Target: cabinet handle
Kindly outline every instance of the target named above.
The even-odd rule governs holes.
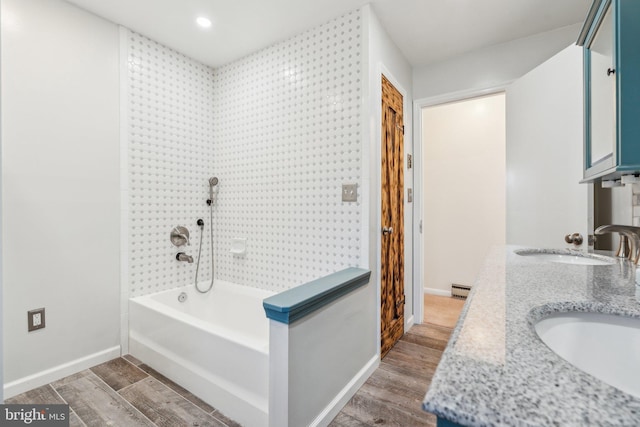
[[[382,234],[384,235],[388,235],[393,233],[393,228],[391,227],[383,227],[382,230]]]
[[[615,74],[615,69],[613,68],[608,68],[607,73],[608,77],[609,76],[613,74]]]

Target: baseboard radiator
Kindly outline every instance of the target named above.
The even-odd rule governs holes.
[[[451,294],[453,298],[462,299],[466,299],[470,291],[471,287],[472,286],[457,284],[451,284]]]

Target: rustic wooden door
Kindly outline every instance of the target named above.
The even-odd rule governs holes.
[[[403,162],[404,150],[403,99],[401,93],[382,75],[382,121],[381,186],[381,221],[382,227],[381,248],[381,358],[385,355],[403,335],[404,331],[404,213],[403,204],[404,187]]]

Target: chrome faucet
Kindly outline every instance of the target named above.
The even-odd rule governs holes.
[[[179,261],[185,261],[189,263],[193,263],[193,257],[183,252],[180,252],[176,254],[176,259]]]
[[[620,244],[616,256],[621,257],[626,257],[635,264],[637,265],[640,259],[640,227],[621,225],[615,225],[605,225],[598,227],[593,234],[600,235],[615,232],[619,233],[620,237]]]

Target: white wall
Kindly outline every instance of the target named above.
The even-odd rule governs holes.
[[[196,264],[176,261],[175,256],[178,252],[185,252],[197,260],[201,233],[197,223],[198,218],[205,219],[204,236],[198,279],[202,289],[206,289],[211,278],[210,224],[209,211],[206,201],[209,197],[208,178],[215,175],[219,176],[219,194],[228,192],[227,178],[214,169],[214,94],[213,69],[144,36],[123,28],[121,54],[128,62],[122,66],[122,85],[126,92],[121,102],[124,115],[122,122],[123,147],[122,160],[127,171],[122,183],[123,191],[123,227],[126,233],[122,236],[126,257],[121,268],[126,269],[128,298],[195,283]],[[176,248],[169,240],[170,231],[179,224],[190,229],[191,245]],[[216,229],[217,258],[221,250],[229,242],[220,240],[220,230]],[[214,228],[219,225],[216,202],[215,209]],[[218,278],[223,273],[218,265]]]
[[[3,98],[0,96],[0,266],[2,262],[3,244],[2,245],[3,236],[3,217],[2,213],[3,209],[2,199],[3,175],[2,160],[3,156],[2,154],[3,148],[2,133],[1,131],[2,127],[1,120],[3,108],[2,103]],[[4,373],[2,368],[4,364],[3,335],[3,316],[0,316],[0,384],[4,384]],[[0,307],[3,307],[3,274],[0,273]],[[0,403],[4,403],[4,387],[0,387]],[[3,37],[0,30],[0,58],[2,51],[2,43]],[[0,81],[1,81],[3,72],[0,65]],[[2,16],[2,10],[0,6],[0,19]]]
[[[581,233],[586,241],[581,248],[587,249],[586,239],[588,234],[588,201],[589,185],[579,183],[583,175],[583,106],[582,49],[576,46],[569,46],[512,84],[507,90],[507,243],[531,246],[556,248],[565,246],[564,235],[576,232]]]
[[[123,48],[130,63],[127,68],[126,135],[129,147],[123,158],[128,160],[129,272],[129,290],[133,297],[194,282],[196,264],[179,263],[173,258],[178,250],[167,239],[173,226],[186,225],[192,233],[191,245],[181,249],[197,258],[200,235],[195,219],[205,218],[205,235],[199,280],[210,280],[209,222],[207,181],[210,176],[219,177],[214,206],[215,278],[278,292],[350,266],[360,266],[362,199],[355,203],[341,202],[341,184],[362,182],[361,98],[361,13],[355,10],[313,29],[214,70],[139,34],[128,32]],[[229,253],[233,238],[247,238],[247,253],[240,256]]]
[[[423,258],[425,291],[446,295],[450,293],[452,283],[467,285],[472,285],[490,247],[505,244],[505,161],[505,97],[504,92],[483,97],[424,108],[422,112],[422,135],[424,195],[423,234],[425,247]]]
[[[412,81],[411,66],[387,34],[370,6],[366,5],[362,9],[364,37],[363,100],[364,109],[363,120],[363,184],[362,188],[363,204],[368,208],[363,211],[363,256],[372,272],[371,282],[376,284],[379,293],[380,281],[380,236],[381,232],[380,191],[381,137],[381,75],[384,74],[403,96],[404,104],[405,137],[404,142],[405,154],[413,153],[412,138],[413,121],[412,114]],[[413,265],[413,203],[409,204],[405,197],[405,266]],[[414,321],[414,292],[412,288],[414,271],[405,267],[405,327]],[[407,169],[405,161],[405,195],[407,187],[413,187],[413,169]]]
[[[212,168],[221,180],[214,214],[217,227],[217,277],[235,283],[277,291],[282,291],[348,267],[366,267],[366,261],[361,259],[362,248],[368,245],[361,240],[362,212],[368,210],[360,188],[358,202],[341,202],[341,184],[355,183],[362,189],[364,176],[361,126],[362,20],[360,11],[352,11],[324,24],[215,70],[214,81],[214,154]],[[232,238],[247,238],[247,252],[241,256],[229,253]]]
[[[270,388],[269,417],[271,426],[303,426],[328,425],[379,364],[376,342],[363,334],[377,322],[374,310],[369,309],[375,304],[375,286],[370,282],[290,325],[270,320]]]
[[[415,67],[413,71],[413,98],[418,99],[464,91],[489,88],[503,85],[520,77],[564,48],[574,43],[577,37],[582,24],[576,24],[562,28],[481,49],[437,63]]]
[[[3,263],[2,267],[4,299],[3,314],[5,398],[119,355],[119,239],[118,32],[116,26],[61,1],[53,0],[2,0],[2,144]],[[46,307],[46,329],[27,333],[27,310]]]

